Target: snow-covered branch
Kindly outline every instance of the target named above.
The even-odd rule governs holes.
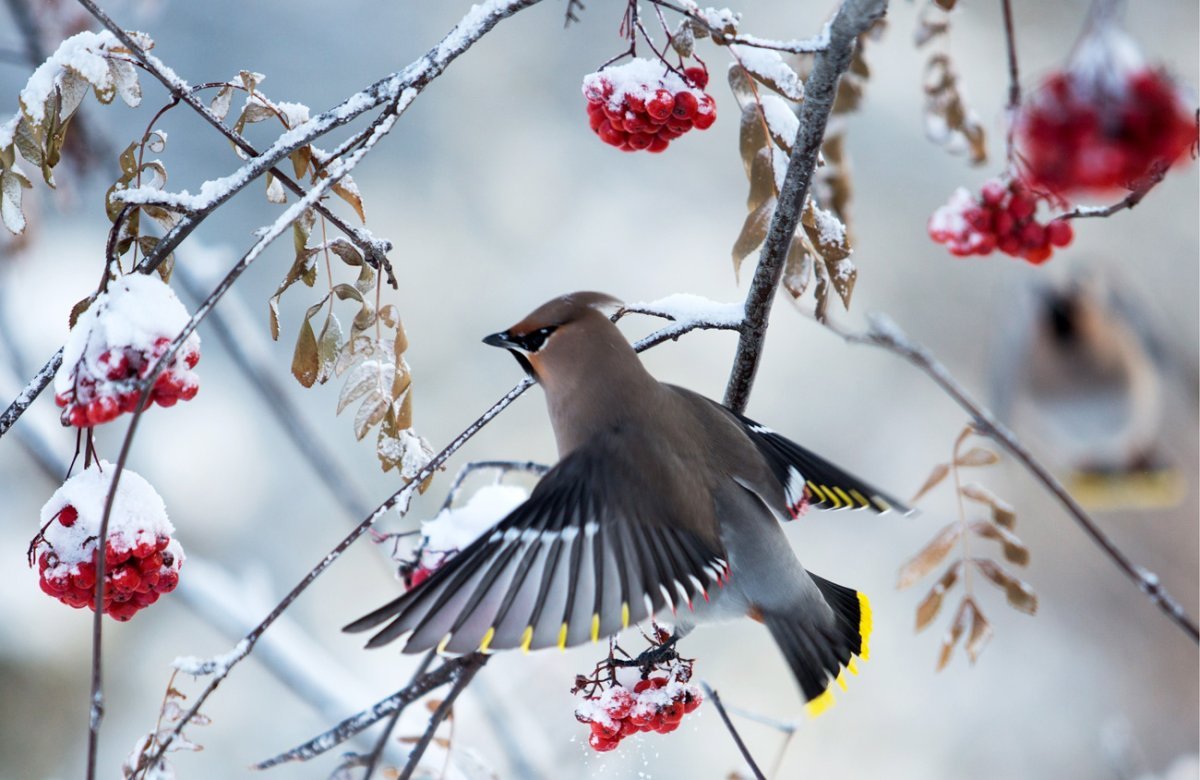
[[[849,66],[857,38],[885,13],[888,0],[846,0],[839,9],[829,28],[829,46],[816,55],[814,65],[805,87],[806,98],[801,105],[799,127],[793,144],[787,171],[768,230],[745,307],[746,323],[742,330],[724,401],[725,405],[736,412],[744,411],[757,370],[771,309],[789,249],[807,199],[840,78]]]
[[[702,8],[690,0],[680,0],[676,2],[669,0],[650,0],[652,4],[681,14],[708,32],[715,42],[721,45],[740,45],[797,54],[812,54],[826,49],[830,42],[830,24],[826,25],[820,34],[811,38],[786,41],[769,39],[757,36],[740,34],[736,32],[739,16],[728,9]]]

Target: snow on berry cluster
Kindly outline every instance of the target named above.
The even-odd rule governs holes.
[[[615,681],[609,687],[584,699],[574,712],[577,720],[590,726],[589,744],[596,752],[606,752],[615,749],[623,738],[642,732],[670,733],[678,728],[684,716],[698,708],[703,700],[701,689],[690,681],[691,663],[676,658],[664,672],[658,672],[628,685]]]
[[[693,128],[705,130],[716,121],[715,101],[704,90],[708,80],[708,72],[701,67],[688,67],[682,77],[659,61],[636,58],[620,65],[610,66],[584,77],[583,88],[591,128],[605,143],[626,151],[662,152],[676,139]]]
[[[1119,188],[1136,189],[1147,177],[1181,159],[1197,135],[1196,118],[1169,74],[1147,67],[1134,42],[1111,24],[1103,24],[1082,39],[1066,70],[1050,75],[1022,106],[1015,125],[1026,178],[1034,186],[1060,194],[1101,193]]]
[[[105,584],[103,592],[103,612],[123,622],[176,587],[184,555],[181,545],[171,537],[174,532],[162,500],[144,478],[126,469],[122,474],[112,508],[105,547]],[[41,509],[42,529],[30,545],[30,565],[37,561],[40,588],[47,594],[74,608],[94,607],[98,534],[114,467],[103,460],[66,481]]]
[[[495,484],[482,487],[473,494],[466,504],[453,508],[444,508],[432,520],[422,521],[420,540],[414,549],[399,561],[399,572],[407,590],[415,588],[429,578],[433,573],[477,538],[490,529],[510,512],[526,500],[528,494],[523,488],[511,485]]]
[[[1050,258],[1055,247],[1066,247],[1073,239],[1073,230],[1068,222],[1058,219],[1045,224],[1037,222],[1036,213],[1040,197],[1018,180],[1006,182],[993,179],[984,184],[978,199],[961,186],[946,204],[935,211],[928,223],[928,232],[933,240],[947,245],[950,252],[956,256],[987,255],[996,250],[1015,257],[1020,257],[1034,264],[1041,264]]]
[[[183,329],[190,319],[187,311],[170,288],[156,277],[135,273],[111,281],[106,292],[99,294],[73,327],[64,348],[62,364],[55,378],[56,403],[62,408],[61,418],[64,425],[82,428],[102,424],[136,408],[140,397],[138,383],[152,371],[170,343]],[[180,400],[192,400],[198,391],[198,378],[192,370],[200,358],[199,337],[192,333],[156,380],[149,400],[167,408]]]

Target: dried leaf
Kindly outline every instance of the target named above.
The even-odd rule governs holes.
[[[785,289],[796,299],[801,297],[809,284],[812,275],[813,261],[812,255],[807,252],[804,241],[798,236],[794,236],[790,244],[781,281]]]
[[[26,220],[22,210],[23,189],[31,188],[31,184],[24,174],[15,167],[0,171],[0,219],[11,233],[18,235],[22,233],[26,226]]]
[[[345,175],[335,184],[331,188],[336,195],[351,205],[361,222],[365,222],[365,216],[361,194],[356,184],[351,176]]]
[[[981,611],[972,599],[966,599],[970,604],[971,619],[970,632],[965,647],[967,653],[972,664],[977,661],[984,648],[993,635],[993,630]]]
[[[310,321],[306,316],[301,325],[294,353],[292,365],[292,372],[301,385],[307,388],[312,386],[315,382],[319,372],[318,343]]]
[[[910,500],[909,504],[915,504],[929,492],[944,480],[951,470],[948,463],[939,463],[934,467],[926,481],[913,497]]]
[[[774,95],[764,95],[760,100],[763,120],[766,124],[772,140],[775,145],[790,154],[799,126],[799,121],[791,106],[780,98]]]
[[[958,467],[977,467],[991,465],[999,462],[999,456],[992,450],[981,447],[974,447],[956,458],[955,463]]]
[[[739,271],[743,262],[765,239],[776,202],[773,197],[749,213],[745,221],[743,227],[732,249],[732,257],[736,275]]]
[[[1017,536],[1007,529],[992,523],[979,521],[971,524],[971,530],[979,536],[1001,542],[1004,556],[1008,561],[1020,566],[1028,565],[1030,557],[1029,549]]]
[[[766,128],[754,102],[750,101],[742,110],[739,133],[739,150],[747,176],[751,175],[754,162],[759,150],[766,148],[768,143]],[[741,71],[737,67],[730,70],[732,81],[732,73]]]
[[[230,84],[221,88],[210,103],[209,108],[212,113],[220,120],[224,120],[228,114],[230,107],[233,94],[233,88]]]
[[[749,48],[734,46],[734,51],[739,55],[740,63],[756,80],[791,101],[798,102],[804,100],[804,87],[799,75],[786,63],[778,52],[764,49],[754,50],[752,56],[741,56],[749,53]]]
[[[357,365],[346,378],[343,388],[339,396],[336,413],[341,414],[344,409],[371,390],[380,388],[380,367],[378,361],[368,360]]]
[[[1037,597],[1032,587],[993,561],[987,559],[974,557],[970,560],[982,574],[990,581],[1005,591],[1008,603],[1016,609],[1031,615],[1035,614],[1037,609]]]
[[[950,629],[943,640],[942,646],[936,671],[941,671],[949,662],[954,648],[962,636],[967,626],[971,601],[965,598],[958,609]]]
[[[334,375],[334,368],[342,341],[342,330],[338,318],[331,311],[325,321],[318,338],[318,348],[319,368],[317,378],[317,383],[324,384]]]
[[[857,270],[852,261],[845,259],[834,261],[824,259],[833,287],[841,299],[844,307],[848,310],[857,278]]]
[[[328,243],[328,249],[338,256],[346,265],[353,267],[358,267],[363,265],[363,261],[362,254],[346,238],[338,237]]]
[[[834,214],[815,205],[810,197],[801,218],[801,222],[810,241],[819,254],[825,259],[827,264],[834,264],[850,256],[852,251],[847,241],[845,227]]]
[[[297,179],[304,178],[312,161],[312,149],[311,145],[305,145],[298,148],[290,154],[290,158],[293,164],[293,168]]]
[[[78,319],[90,306],[94,299],[91,295],[77,302],[70,310],[68,318],[68,325],[69,329],[74,328]]]
[[[277,204],[283,204],[287,202],[286,194],[282,185],[269,171],[265,176],[266,182],[266,197],[269,202]]]
[[[679,56],[684,59],[689,59],[692,55],[694,50],[695,36],[688,19],[684,19],[680,23],[677,29],[670,39],[672,47]]]
[[[749,172],[750,188],[747,200],[747,209],[752,212],[768,201],[774,199],[778,194],[773,166],[773,154],[771,149],[764,146],[755,155]]]
[[[940,590],[936,584],[918,606],[916,614],[916,621],[915,630],[919,631],[925,628],[936,616],[940,610],[944,595],[944,590]]]
[[[109,58],[108,62],[110,71],[117,93],[129,107],[134,108],[141,103],[142,93],[136,69],[132,62],[119,58]]]
[[[381,393],[376,390],[367,394],[355,417],[353,427],[356,438],[360,440],[364,438],[370,428],[382,420],[390,406],[388,399]]]
[[[902,589],[908,587],[926,575],[942,562],[962,536],[962,524],[956,521],[945,527],[919,552],[901,567],[898,577],[897,588]]]

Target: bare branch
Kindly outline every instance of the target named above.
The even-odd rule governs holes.
[[[60,348],[51,358],[37,373],[11,403],[0,417],[0,438],[7,432],[52,380],[61,364],[64,349]]]
[[[707,697],[713,704],[742,755],[757,780],[766,780],[765,776],[758,766],[724,708],[716,691],[705,682],[701,681],[701,685]]]
[[[333,728],[295,748],[254,765],[254,768],[261,770],[292,761],[306,761],[341,743],[395,712],[401,710],[431,691],[456,679],[463,667],[476,662],[473,657],[483,654],[476,653],[449,659],[435,670],[419,674],[407,686],[363,711],[343,721]]]
[[[1006,131],[1007,157],[1011,163],[1013,157],[1013,141],[1016,115],[1021,101],[1021,93],[1014,27],[1011,5],[1011,0],[1001,0],[1003,14],[1009,78],[1007,113],[1007,127]]]
[[[1163,180],[1169,169],[1169,165],[1162,161],[1158,161],[1142,181],[1138,183],[1128,196],[1116,203],[1103,207],[1094,207],[1080,206],[1055,218],[1059,220],[1067,220],[1081,218],[1105,218],[1121,211],[1134,208],[1145,198],[1147,194]]]
[[[792,150],[786,175],[759,259],[754,278],[746,300],[746,324],[742,331],[723,403],[735,412],[744,412],[757,370],[771,309],[789,249],[807,199],[829,116],[832,110],[840,77],[848,67],[859,35],[868,29],[886,10],[888,0],[847,0],[839,9],[830,27],[830,39],[828,47],[816,55],[813,70],[806,84],[806,98],[801,107],[799,126]]]
[[[869,331],[865,334],[851,333],[827,322],[827,327],[840,335],[848,342],[881,347],[903,358],[925,373],[971,416],[973,426],[977,432],[990,438],[1006,450],[1038,481],[1054,496],[1085,533],[1123,573],[1187,635],[1200,645],[1200,629],[1175,598],[1166,591],[1156,574],[1136,564],[1123,553],[1043,464],[987,409],[976,401],[925,347],[913,341],[886,315],[872,315]]]
[[[771,40],[751,35],[729,34],[724,27],[714,24],[708,15],[694,6],[684,6],[668,0],[649,0],[653,5],[679,13],[707,30],[714,41],[720,45],[740,45],[797,54],[810,54],[824,51],[830,44],[830,25],[827,24],[820,34],[810,39],[786,41]]]

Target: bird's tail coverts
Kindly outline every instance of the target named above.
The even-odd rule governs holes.
[[[803,616],[766,613],[763,620],[787,661],[807,701],[806,710],[815,717],[833,704],[832,686],[836,683],[845,690],[845,670],[857,674],[855,655],[865,660],[869,657],[868,642],[872,627],[870,607],[865,595],[855,590],[838,585],[813,574],[811,576],[834,613],[834,626],[822,626]]]

